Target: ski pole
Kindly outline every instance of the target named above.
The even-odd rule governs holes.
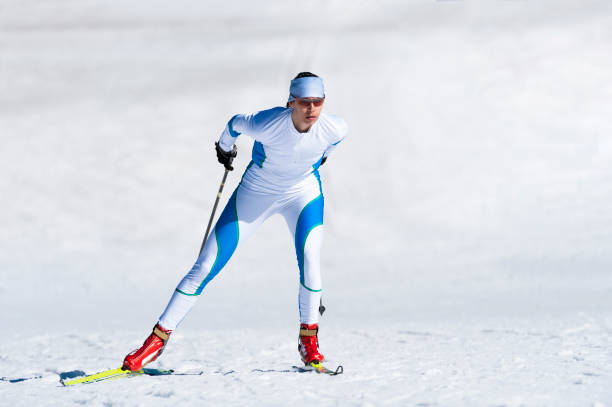
[[[223,189],[230,169],[225,169],[224,175],[220,185],[218,193],[214,204],[205,235],[200,249],[198,257],[201,254],[208,237],[217,207],[222,194]]]
[[[232,163],[237,154],[237,149],[235,145],[234,145],[231,151],[230,157],[228,162],[226,163],[225,170],[217,195],[212,211],[204,238],[198,255],[198,259],[201,254],[206,242],[210,232],[211,227],[218,204],[221,197],[222,193],[229,171],[234,169],[231,166]],[[218,147],[218,143],[214,144]]]

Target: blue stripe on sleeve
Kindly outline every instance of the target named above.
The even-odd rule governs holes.
[[[233,128],[233,123],[234,119],[239,115],[237,114],[232,117],[228,123],[228,127],[230,135],[235,138],[239,136],[242,133],[236,132]]]

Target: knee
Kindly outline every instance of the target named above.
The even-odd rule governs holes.
[[[183,280],[182,284],[194,284],[199,285],[204,278],[205,274],[205,269],[200,262],[196,262],[190,270],[185,276]]]
[[[309,271],[314,268],[318,269],[318,266],[320,262],[320,250],[317,248],[305,248],[304,253],[304,263],[305,271]]]
[[[305,258],[311,258],[316,257],[318,258],[322,244],[323,238],[323,225],[319,225],[311,230],[306,239],[303,245],[303,251]]]

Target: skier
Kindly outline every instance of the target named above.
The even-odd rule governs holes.
[[[291,82],[287,107],[277,107],[249,115],[237,114],[230,119],[215,146],[218,160],[228,170],[233,170],[232,161],[236,155],[235,140],[242,132],[253,138],[252,160],[244,172],[241,182],[233,193],[205,244],[195,264],[178,285],[162,315],[143,345],[126,356],[123,363],[124,368],[134,371],[155,360],[162,352],[170,335],[185,317],[205,287],[223,268],[237,248],[271,215],[279,213],[285,218],[294,239],[300,278],[299,295],[299,308],[300,324],[298,349],[304,365],[319,364],[325,359],[318,349],[318,312],[321,296],[320,251],[323,235],[323,215],[324,201],[318,169],[326,160],[329,154],[347,135],[347,126],[341,118],[321,112],[325,99],[324,86],[321,78],[309,72],[301,72]]]

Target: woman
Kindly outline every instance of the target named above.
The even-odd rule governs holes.
[[[300,328],[298,350],[305,365],[321,363],[324,359],[318,348],[318,310],[321,296],[320,251],[323,235],[323,215],[324,201],[318,169],[325,161],[330,153],[347,135],[347,126],[342,119],[321,112],[325,98],[323,82],[319,76],[303,71],[291,81],[289,98],[286,107],[277,107],[250,115],[235,115],[228,123],[216,145],[217,159],[229,170],[233,170],[231,163],[236,154],[235,140],[243,132],[255,140],[252,152],[252,160],[245,171],[241,181],[228,202],[194,266],[178,285],[170,301],[151,334],[140,348],[127,355],[123,365],[126,369],[137,370],[156,359],[162,352],[171,332],[177,327],[192,307],[206,285],[220,272],[237,248],[271,215],[279,213],[285,218],[294,239],[300,277],[299,300]]]

